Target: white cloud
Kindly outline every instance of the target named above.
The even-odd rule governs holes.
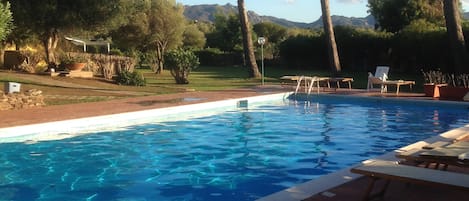
[[[345,3],[350,4],[363,3],[363,0],[336,0],[340,3]],[[465,0],[465,1],[469,1],[469,0]]]
[[[295,0],[285,0],[285,3],[289,4],[293,4],[297,1]]]

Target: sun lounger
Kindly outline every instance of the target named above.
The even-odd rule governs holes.
[[[312,77],[308,76],[284,76],[280,79],[289,79],[295,81],[296,81],[296,85],[295,94],[297,94],[300,89],[301,87],[302,89],[302,84],[304,85],[303,87],[305,91],[305,93],[309,93],[308,94],[312,91],[313,86],[316,86],[317,88],[317,93],[319,93],[320,86],[319,83],[320,78],[316,76]]]
[[[382,86],[382,82],[387,80],[388,76],[389,68],[389,66],[377,66],[375,71],[375,75],[370,72],[367,74],[369,75],[368,77],[367,90],[369,90],[373,88],[373,85],[377,84],[381,86],[381,93],[382,93],[388,90],[387,89],[383,84]]]
[[[395,85],[396,87],[396,95],[398,95],[400,90],[400,86],[404,85],[408,85],[411,90],[412,88],[412,86],[415,85],[415,81],[403,80],[385,80],[387,81],[382,81],[382,83],[381,84],[385,86],[386,90],[388,85]]]
[[[387,80],[388,76],[389,68],[388,66],[378,66],[374,75],[370,72],[368,78],[367,90],[373,89],[373,85],[378,85],[382,86],[380,92],[383,93],[387,92],[388,86],[392,85],[396,86],[396,95],[398,95],[400,90],[400,86],[407,85],[408,85],[411,90],[413,85],[415,85],[415,81],[405,80]]]
[[[341,83],[347,83],[348,85],[349,90],[353,89],[352,88],[351,84],[354,80],[353,78],[345,77],[331,77],[329,78],[328,78],[324,81],[327,81],[328,88],[331,88],[331,82],[335,82],[337,87],[337,88],[341,88]]]
[[[340,89],[341,83],[348,83],[348,87],[351,91],[351,82],[354,82],[353,78],[345,77],[333,77],[303,76],[282,76],[280,79],[287,82],[296,82],[296,86],[295,95],[299,90],[299,89],[303,87],[305,91],[305,93],[309,93],[311,92],[313,87],[317,87],[317,93],[319,93],[320,87],[320,82],[326,82],[328,88],[331,88],[331,82],[335,82],[338,89],[339,87]]]
[[[439,168],[439,164],[445,164],[444,169],[446,169],[448,165],[451,165],[463,167],[469,167],[469,160],[461,160],[461,158],[465,158],[462,155],[469,152],[469,141],[461,141],[452,143],[448,142],[437,142],[421,148],[423,149],[413,149],[402,152],[397,152],[396,157],[404,159],[408,161],[419,163],[427,163],[427,168],[431,162],[436,164],[435,168]]]
[[[395,161],[373,160],[363,162],[363,164],[351,169],[351,172],[364,175],[371,178],[371,182],[366,190],[365,195],[363,200],[369,200],[377,196],[384,196],[387,187],[390,181],[398,181],[425,185],[429,185],[453,188],[463,190],[469,192],[469,175],[460,173],[436,170],[418,167],[399,164],[399,163]],[[376,181],[379,179],[383,179],[387,180],[383,189],[377,195],[371,195]]]

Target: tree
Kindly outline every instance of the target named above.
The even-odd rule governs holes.
[[[250,69],[249,71],[250,77],[257,78],[261,77],[256,61],[254,51],[254,47],[253,45],[251,29],[246,10],[244,0],[238,0],[238,6],[241,28],[243,43],[244,56]]]
[[[102,0],[98,1],[90,0],[77,0],[73,1],[63,0],[37,0],[33,1],[27,0],[16,0],[11,2],[11,7],[15,21],[15,25],[37,37],[40,39],[44,47],[47,62],[56,62],[56,57],[55,53],[60,37],[59,33],[62,31],[73,30],[93,30],[94,33],[102,33],[114,28],[123,23],[127,18],[126,14],[132,6],[133,1],[129,0]]]
[[[10,10],[10,4],[11,3],[7,2],[6,3],[0,2],[0,41],[2,41],[9,35],[13,28],[13,21],[12,14]]]
[[[228,52],[234,52],[242,47],[242,41],[240,23],[239,16],[234,14],[230,14],[226,15],[219,13],[215,15],[214,29],[211,33],[206,33],[207,41],[207,46],[213,48],[218,48],[223,51]]]
[[[265,57],[268,58],[273,58],[279,56],[279,44],[285,40],[287,38],[288,34],[287,28],[284,27],[280,25],[270,22],[260,22],[262,23],[258,23],[253,26],[254,33],[258,36],[260,36],[264,37],[268,39],[268,43],[264,46],[265,52]],[[269,54],[268,52],[270,52],[270,56]]]
[[[135,1],[133,6],[137,8],[131,14],[130,12],[129,22],[110,34],[119,47],[124,49],[127,51],[139,50],[145,53],[144,59],[149,63],[153,71],[158,74],[162,72],[164,68],[164,55],[167,50],[175,49],[183,44],[183,35],[186,25],[186,21],[183,13],[184,9],[181,4],[177,4],[175,0],[144,0],[142,1]]]
[[[3,42],[8,35],[9,34],[10,34],[13,28],[13,21],[12,14],[10,10],[10,6],[9,2],[4,3],[0,1],[0,42],[3,44],[0,44],[0,67],[3,66],[4,62],[4,47]]]
[[[443,25],[444,22],[442,4],[442,0],[369,0],[368,3],[369,12],[375,17],[377,23],[376,27],[387,31],[395,33],[398,32],[415,20],[422,19],[434,24]]]
[[[148,13],[149,19],[148,18],[149,26],[149,35],[147,36],[148,44],[152,46],[155,49],[157,66],[156,73],[159,74],[163,71],[164,63],[164,56],[165,52],[169,49],[174,49],[182,44],[182,40],[185,24],[185,18],[183,14],[184,8],[181,4],[176,4],[176,0],[151,0],[152,2],[150,12]]]
[[[327,46],[329,58],[330,67],[334,74],[336,74],[340,72],[341,71],[341,67],[339,59],[335,37],[330,14],[329,4],[329,0],[321,0],[322,16],[324,27],[325,34],[327,39]]]
[[[262,36],[268,38],[270,43],[278,43],[284,40],[287,36],[287,28],[284,27],[280,25],[270,22],[260,22],[262,23],[255,24],[253,27],[254,32],[259,36]]]
[[[149,34],[149,11],[151,7],[151,1],[146,0],[144,1],[135,1],[134,5],[136,9],[132,11],[134,12],[129,11],[128,14],[129,19],[128,23],[122,25],[116,29],[111,31],[109,35],[110,35],[113,41],[113,46],[127,52],[131,52],[138,49],[144,49],[144,47],[148,45],[146,39]]]
[[[201,49],[205,46],[206,42],[205,34],[198,28],[197,24],[189,24],[185,29],[183,35],[183,43],[185,47],[193,48],[197,49]]]
[[[200,63],[198,58],[192,51],[179,49],[180,50],[172,50],[165,53],[165,64],[170,70],[171,74],[174,78],[177,84],[189,84],[188,76],[192,69],[193,69],[197,68]]]
[[[467,49],[466,51],[465,41],[462,29],[461,24],[459,9],[459,0],[444,0],[444,11],[446,23],[448,37],[450,42],[451,52],[453,56],[453,60],[455,68],[454,70],[459,73],[464,72],[468,72],[468,68],[465,66],[468,64]]]

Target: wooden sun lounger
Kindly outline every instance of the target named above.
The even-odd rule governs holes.
[[[384,81],[375,79],[372,79],[376,81],[371,82],[374,84],[378,84],[382,85],[381,93],[386,92],[387,92],[387,86],[390,85],[395,85],[396,87],[396,95],[398,95],[400,91],[400,86],[404,85],[408,85],[411,90],[412,88],[412,86],[415,85],[415,81],[405,80],[388,80]]]
[[[383,84],[384,85],[387,87],[387,85],[396,85],[396,95],[398,95],[399,94],[400,86],[405,85],[409,85],[409,88],[412,89],[412,86],[415,85],[415,81],[398,80],[386,80],[388,81],[384,81]]]
[[[336,83],[337,88],[341,88],[341,83],[346,83],[350,91],[352,88],[352,83],[354,80],[353,78],[347,77],[316,77],[316,79],[320,82],[326,82],[328,88],[331,88],[331,83]],[[300,81],[302,76],[283,76],[279,79],[289,82],[293,82],[296,84]],[[310,78],[305,80],[309,81],[313,78],[312,77],[304,76],[302,77]],[[319,86],[319,82],[317,85]]]
[[[402,165],[395,161],[373,160],[365,162],[361,165],[351,169],[351,172],[364,175],[370,177],[371,181],[365,193],[364,200],[369,200],[375,197],[383,197],[390,180],[426,185],[429,185],[453,188],[469,192],[469,174],[465,174],[431,169],[405,165]],[[374,187],[375,182],[379,179],[385,179],[387,181],[383,189],[377,195],[370,195]]]
[[[439,168],[439,164],[445,164],[444,169],[446,169],[448,165],[451,165],[463,167],[469,167],[469,163],[467,159],[461,159],[463,154],[469,153],[469,141],[460,141],[452,143],[448,142],[437,142],[421,148],[423,149],[413,149],[402,152],[397,153],[395,157],[401,158],[407,161],[416,162],[418,163],[421,162],[427,163],[427,168],[430,163],[436,163],[435,169]]]

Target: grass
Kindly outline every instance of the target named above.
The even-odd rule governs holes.
[[[147,80],[147,86],[157,86],[171,88],[182,89],[191,89],[199,91],[203,91],[220,90],[259,85],[260,81],[259,79],[254,79],[248,78],[248,74],[246,68],[236,67],[201,67],[197,69],[190,73],[189,79],[190,83],[186,85],[176,85],[174,80],[168,71],[164,71],[161,75],[157,75],[149,70],[140,70],[144,75]]]
[[[261,84],[261,79],[248,78],[248,69],[244,67],[223,67],[203,66],[194,70],[189,76],[190,83],[186,85],[180,85],[176,84],[169,71],[165,71],[161,74],[156,74],[148,69],[136,69],[143,74],[147,81],[147,86],[143,87],[127,86],[118,85],[110,81],[105,80],[101,78],[85,79],[62,77],[52,77],[45,75],[38,75],[19,73],[8,71],[0,71],[0,84],[7,82],[17,82],[22,84],[21,90],[38,89],[42,91],[45,96],[45,100],[48,105],[72,104],[77,103],[102,101],[123,98],[163,94],[178,93],[190,90],[201,91],[207,91],[222,90],[255,86]],[[284,75],[307,75],[330,76],[330,71],[317,71],[289,70],[284,68],[265,66],[265,80],[266,84],[278,84],[282,81],[279,78]],[[353,77],[355,81],[353,83],[353,88],[366,88],[367,76],[367,72],[343,72],[343,77]],[[402,79],[416,80],[418,84],[423,82],[420,76],[405,74],[395,74],[391,79],[397,78]],[[423,90],[422,83],[413,89],[418,92]]]

